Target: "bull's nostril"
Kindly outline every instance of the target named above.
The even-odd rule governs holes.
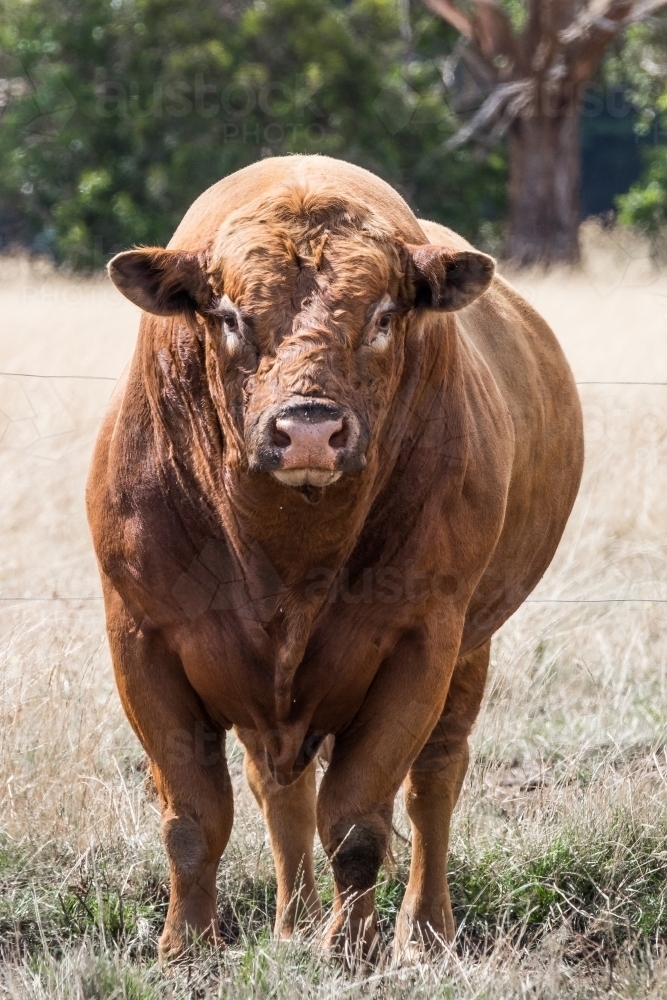
[[[272,427],[272,431],[271,435],[273,444],[278,448],[285,449],[289,447],[292,443],[289,434],[277,427],[275,421]]]
[[[345,447],[349,437],[347,425],[343,424],[341,428],[333,433],[329,440],[329,446],[335,449],[341,449]]]

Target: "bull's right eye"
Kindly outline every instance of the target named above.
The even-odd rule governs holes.
[[[223,325],[226,332],[231,333],[238,333],[238,321],[236,316],[232,313],[228,313],[223,315]]]

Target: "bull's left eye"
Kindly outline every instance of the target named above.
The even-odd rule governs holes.
[[[391,338],[392,316],[392,312],[385,312],[378,316],[370,331],[366,342],[368,346],[376,350],[382,350],[389,345]]]
[[[226,331],[232,333],[236,333],[238,330],[238,321],[236,316],[232,313],[228,313],[223,315],[223,325]]]

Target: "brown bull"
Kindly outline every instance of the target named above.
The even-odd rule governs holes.
[[[171,898],[161,946],[164,955],[181,951],[192,934],[217,938],[215,873],[232,828],[233,796],[224,754],[225,731],[233,726],[246,748],[246,774],[268,825],[278,878],[276,933],[291,934],[298,913],[320,914],[311,858],[316,828],[332,864],[336,893],[326,941],[370,947],[375,938],[374,885],[388,845],[394,799],[401,785],[412,826],[412,865],[395,937],[399,956],[416,943],[448,941],[455,932],[446,878],[449,824],[468,762],[467,740],[484,691],[491,636],[534,588],[554,554],[578,488],[582,463],[581,413],[572,374],[550,329],[529,305],[494,272],[494,261],[439,224],[419,222],[392,188],[358,167],[325,158],[296,156],[262,161],[214,185],[193,204],[167,248],[123,252],[110,263],[111,280],[144,311],[135,355],[113,398],[99,438],[88,485],[89,517],[103,581],[109,638],[119,692],[128,718],[148,754],[161,802],[164,841],[171,871]],[[333,745],[328,768],[316,795],[315,756],[326,736]]]

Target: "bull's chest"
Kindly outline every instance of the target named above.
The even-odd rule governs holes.
[[[222,723],[248,728],[268,729],[295,723],[320,731],[335,732],[347,725],[357,712],[378,670],[408,623],[399,608],[392,608],[392,615],[382,606],[340,601],[325,606],[313,623],[290,674],[289,706],[287,713],[277,711],[276,689],[281,679],[280,663],[285,659],[285,634],[290,631],[275,623],[273,629],[222,611],[209,610],[196,620],[174,630],[171,639],[179,654],[189,681],[213,718]]]

